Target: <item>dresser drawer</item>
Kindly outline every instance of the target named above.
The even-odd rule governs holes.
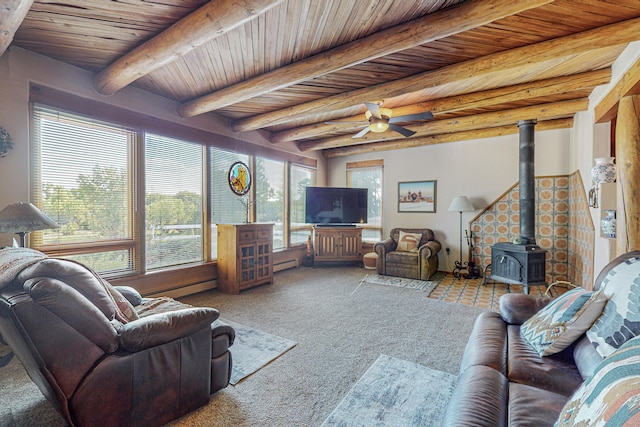
[[[257,230],[257,235],[258,239],[271,239],[272,237],[272,230],[270,229],[261,229]]]
[[[240,242],[253,241],[257,240],[256,239],[256,230],[240,230],[238,238]]]

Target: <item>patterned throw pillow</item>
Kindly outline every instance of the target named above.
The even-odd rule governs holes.
[[[521,336],[537,351],[540,356],[547,356],[563,350],[570,345],[587,330],[601,313],[606,302],[606,298],[602,291],[594,292],[585,290],[581,288],[575,288],[563,294],[552,301],[524,323],[521,327]]]
[[[634,338],[628,341],[597,366],[594,374],[583,383],[574,393],[561,412],[555,426],[559,427],[572,426],[640,426],[640,338]]]
[[[628,340],[640,334],[640,258],[631,258],[614,267],[603,279],[601,287],[608,299],[602,314],[594,323],[587,332],[587,336],[602,357],[607,357]]]
[[[402,231],[399,231],[399,235],[397,249],[398,251],[417,252],[419,247],[419,245],[422,235],[419,233],[406,233]]]

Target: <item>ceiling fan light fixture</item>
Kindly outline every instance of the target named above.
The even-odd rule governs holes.
[[[387,108],[379,108],[381,118],[374,117],[370,111],[365,111],[365,116],[370,123],[369,128],[371,132],[381,133],[387,131],[389,127],[389,120],[392,116],[392,110]]]
[[[370,124],[369,127],[372,132],[381,133],[381,132],[385,132],[389,127],[389,125],[387,121],[383,119],[373,119]]]

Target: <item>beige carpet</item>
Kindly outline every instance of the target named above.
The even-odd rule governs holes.
[[[378,357],[382,354],[455,375],[459,367],[464,347],[474,321],[482,309],[432,300],[423,292],[388,286],[363,286],[353,293],[367,271],[356,266],[311,268],[300,267],[275,274],[274,283],[250,289],[236,296],[211,291],[180,299],[194,305],[206,305],[218,308],[223,318],[297,342],[296,346],[235,386],[230,386],[213,396],[209,404],[170,424],[174,426],[320,426]],[[59,426],[65,425],[28,378],[18,364],[14,370],[0,369],[1,394],[0,399],[0,416],[13,421],[9,425],[20,427],[38,425]]]

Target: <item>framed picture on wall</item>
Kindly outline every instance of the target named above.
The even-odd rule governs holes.
[[[436,185],[437,181],[434,180],[430,181],[422,181],[398,182],[398,212],[419,212],[436,213]]]

